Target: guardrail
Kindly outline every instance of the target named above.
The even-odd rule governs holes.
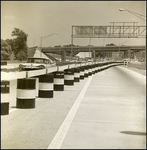
[[[102,64],[107,62],[89,62],[87,63],[83,63],[79,64],[75,63],[76,64],[70,64],[62,66],[49,67],[49,68],[38,70],[29,71],[15,72],[1,72],[1,80],[11,80],[24,78],[28,78],[32,77],[46,74],[51,73],[55,71],[62,71],[66,69],[74,67],[78,67],[87,65],[96,64]]]
[[[65,69],[77,66],[84,65],[86,64],[84,63],[80,63],[82,64],[73,64],[61,66],[50,67],[45,69],[37,70],[30,71],[14,72],[1,72],[1,80],[11,80],[15,79],[28,78],[35,76],[37,76],[50,73],[56,71],[61,71]]]

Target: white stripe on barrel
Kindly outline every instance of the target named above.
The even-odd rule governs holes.
[[[17,98],[24,99],[33,99],[34,97],[35,94],[36,96],[36,89],[29,89],[31,90],[25,89],[17,89],[17,95],[16,93]]]
[[[74,73],[74,78],[79,78],[80,77],[80,73]]]
[[[9,113],[9,99],[10,85],[10,81],[8,81],[2,80],[1,83],[1,115],[8,115]]]
[[[54,88],[53,84],[54,80],[54,75],[50,73],[50,74],[41,75],[39,78],[39,97],[42,98],[53,98],[53,94]]]
[[[61,79],[54,78],[54,84],[57,85],[64,85],[64,79],[65,78]]]
[[[35,104],[36,92],[36,79],[34,78],[28,78],[24,79],[17,79],[17,91],[16,96],[17,100],[16,105],[17,108],[35,108]]]
[[[74,80],[74,76],[72,75],[64,75],[64,80]]]
[[[44,90],[45,91],[49,90],[53,90],[53,83],[39,83],[39,90]]]

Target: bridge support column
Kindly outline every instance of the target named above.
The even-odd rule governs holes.
[[[131,59],[131,51],[132,50],[128,49],[128,57],[130,61]]]
[[[92,52],[92,57],[95,61],[96,54],[96,51],[94,49]]]
[[[61,55],[61,61],[66,61],[66,51],[63,51]]]
[[[124,51],[124,58],[128,58],[128,51]]]

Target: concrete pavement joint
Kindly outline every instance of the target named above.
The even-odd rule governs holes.
[[[83,98],[87,90],[87,88],[88,88],[93,77],[94,76],[90,76],[84,87],[79,95],[71,109],[63,122],[59,129],[57,133],[50,144],[47,149],[58,149],[60,148],[65,137],[74,117],[76,113]]]
[[[114,122],[108,121],[98,121],[92,120],[88,121],[90,120],[86,121],[81,121],[77,120],[79,121],[73,121],[76,123],[77,122],[84,123],[82,122],[87,123],[89,123],[90,125],[91,122],[97,124],[105,123],[108,124],[108,123],[111,124],[124,124],[127,125],[125,124],[132,125],[141,125],[141,123],[135,123],[121,122],[116,122],[112,121]]]

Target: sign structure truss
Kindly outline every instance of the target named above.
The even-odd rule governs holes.
[[[137,27],[136,22],[127,22],[127,24],[124,22],[123,21],[121,25],[116,24],[119,22],[113,22],[113,24],[112,25],[104,26],[72,26],[72,38],[145,38],[146,36],[146,26],[138,26]]]

